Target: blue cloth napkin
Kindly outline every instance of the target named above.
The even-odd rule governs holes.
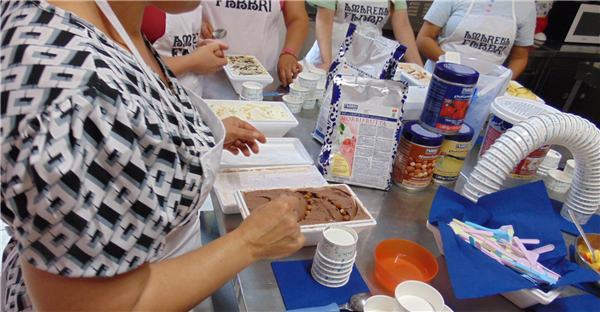
[[[527,310],[529,311],[544,312],[557,311],[562,312],[575,311],[579,312],[584,311],[600,311],[600,300],[594,296],[589,294],[581,295],[563,298],[556,299],[551,303],[547,305],[543,305],[539,304],[532,307]]]
[[[498,228],[503,225],[513,225],[516,237],[525,238],[537,238],[542,242],[538,245],[528,245],[531,249],[553,243],[555,247],[553,251],[540,255],[539,262],[562,276],[555,286],[544,286],[544,290],[575,283],[599,280],[598,275],[569,261],[565,258],[568,254],[559,225],[543,183],[540,181],[498,192],[480,198],[477,204],[473,203],[465,197],[446,188],[440,187],[434,199],[428,222],[439,227],[441,234],[449,273],[455,294],[458,299],[469,299],[535,287],[536,286],[509,268],[502,265],[456,236],[448,223],[454,218],[464,221],[470,221],[491,228]]]
[[[363,292],[371,292],[354,264],[353,269],[347,284],[338,288],[332,288],[321,285],[314,280],[310,273],[313,260],[309,260],[272,262],[271,265],[275,276],[287,310],[323,306],[325,306],[334,302],[340,305],[345,303],[355,294]]]
[[[559,221],[559,225],[561,230],[576,236],[580,235],[574,223],[571,222],[560,216],[560,212],[562,208],[563,203],[559,201],[551,199],[551,202]],[[600,215],[594,214],[587,223],[582,225],[584,232],[589,233],[600,233]]]

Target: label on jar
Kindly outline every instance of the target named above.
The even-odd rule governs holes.
[[[401,136],[394,165],[393,178],[397,183],[411,189],[425,188],[430,184],[435,163],[439,155],[440,150],[440,146],[426,146],[415,144]]]
[[[433,175],[433,179],[442,182],[451,182],[457,180],[469,150],[470,142],[460,142],[448,140],[445,139],[440,149],[440,155],[435,164]]]
[[[479,156],[481,158],[485,153],[498,138],[509,129],[514,126],[513,124],[503,120],[492,113],[491,115],[482,145]]]
[[[509,175],[509,178],[517,179],[522,180],[528,180],[532,178],[535,174],[549,150],[551,146],[549,145],[545,145],[536,150],[531,153],[524,159],[513,169]]]
[[[431,80],[425,101],[425,105],[420,118],[420,122],[423,127],[431,131],[447,134],[453,134],[459,131],[464,121],[473,95],[475,91],[474,85],[468,86],[464,86],[446,82],[438,78],[434,75]]]

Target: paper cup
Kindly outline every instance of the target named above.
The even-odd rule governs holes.
[[[288,94],[291,98],[292,99],[296,101],[304,102],[308,97],[309,90],[305,88],[301,88],[299,83],[293,83],[291,84],[290,85],[290,93]]]
[[[491,162],[486,158],[481,158],[477,163],[478,166],[483,167],[488,170],[487,171],[487,172],[491,172],[494,176],[495,180],[502,181],[507,177],[510,172],[509,169],[508,169],[500,164],[495,164]]]
[[[328,225],[323,231],[323,240],[319,243],[317,248],[323,257],[333,262],[346,262],[352,259],[356,256],[356,246],[358,239],[358,235],[352,228],[342,225]]]
[[[298,74],[298,78],[299,84],[302,88],[305,88],[309,90],[315,90],[317,86],[319,80],[319,76],[315,74],[302,72],[303,73]],[[310,96],[310,91],[309,94]]]
[[[548,170],[548,174],[543,180],[546,188],[554,191],[558,193],[566,193],[571,185],[572,180],[565,176],[563,172],[559,170],[554,169],[549,171]]]
[[[479,198],[485,195],[487,195],[490,193],[483,192],[479,190],[474,189],[468,182],[464,186],[463,191],[463,195],[475,202],[477,202]]]
[[[316,89],[314,90],[313,99],[319,100],[317,99],[322,99],[324,95],[325,90],[323,89]]]
[[[242,85],[242,90],[241,97],[246,100],[255,101],[262,100],[263,96],[263,85],[259,83],[255,82],[244,82]]]
[[[483,167],[480,167],[476,166],[472,172],[469,180],[474,180],[478,182],[495,191],[500,190],[501,184],[502,186],[502,181],[496,180],[492,177],[495,176],[490,172],[486,171],[488,170]]]
[[[330,279],[321,277],[315,270],[314,268],[311,268],[311,274],[314,279],[320,284],[327,287],[334,288],[342,287],[343,286],[348,282],[349,278],[339,280]]]
[[[443,310],[441,311],[444,312],[454,312],[451,308],[446,305],[445,305]]]
[[[528,155],[527,150],[528,152],[527,148],[523,149],[515,142],[508,137],[508,136],[503,135],[499,138],[498,138],[496,142],[500,142],[504,144],[504,146],[501,145],[498,147],[508,155],[510,156],[514,156],[514,158],[517,162],[521,159],[526,158],[524,157]],[[508,150],[505,149],[507,148]]]
[[[491,166],[492,164],[496,167],[501,170],[501,171],[504,175],[504,177],[508,176],[508,174],[512,171],[512,167],[510,167],[505,163],[490,153],[486,153],[482,158],[482,160],[486,160],[489,165]]]
[[[562,158],[562,155],[558,152],[552,149],[550,149],[547,153],[541,165],[542,166],[550,168],[555,169],[557,168]]]
[[[574,215],[576,220],[578,220],[580,224],[586,224],[594,213],[583,213],[573,210]],[[563,218],[569,221],[573,222],[568,212],[569,207],[565,204],[562,208],[560,214]]]
[[[285,105],[289,108],[292,113],[298,113],[301,111],[303,103],[300,101],[295,100],[293,99],[288,95],[284,95],[283,97],[283,101]]]
[[[302,107],[304,109],[313,109],[315,107],[316,103],[316,99],[307,99],[304,103]]]
[[[434,311],[441,312],[444,308],[444,300],[440,293],[433,287],[425,283],[418,281],[405,281],[398,285],[395,290],[395,297],[400,307],[400,311],[408,312],[425,311]]]
[[[522,155],[528,155],[530,150],[533,150],[533,143],[529,141],[530,145],[525,139],[523,139],[519,133],[511,128],[502,136],[508,138],[512,142],[518,146],[520,151]],[[532,147],[528,146],[531,145]]]
[[[343,275],[347,273],[352,271],[353,266],[349,266],[345,268],[338,268],[332,267],[326,264],[324,260],[319,256],[318,257],[318,253],[315,253],[315,256],[313,261],[313,265],[317,265],[322,269],[327,272],[336,275]]]
[[[326,280],[329,280],[335,282],[340,282],[348,278],[351,273],[352,269],[350,266],[350,270],[343,272],[336,273],[325,269],[317,263],[313,262],[312,270],[313,268],[319,277],[320,276]]]
[[[363,311],[366,312],[380,312],[385,311],[394,312],[401,311],[398,303],[396,299],[392,297],[381,295],[376,295],[367,299],[365,303]]]
[[[319,261],[325,264],[329,267],[331,267],[335,269],[340,268],[347,268],[352,267],[356,258],[356,254],[355,252],[355,256],[351,259],[347,261],[339,262],[332,261],[324,257],[320,252],[318,248],[317,247],[317,252],[319,255]]]
[[[503,152],[498,148],[491,148],[485,153],[488,154],[488,153],[492,155],[504,165],[512,169],[513,168],[515,167],[517,163],[510,158]],[[503,143],[499,142],[497,143],[501,144]]]

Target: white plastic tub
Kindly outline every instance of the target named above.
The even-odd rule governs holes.
[[[363,220],[340,222],[338,223],[353,228],[358,233],[365,229],[372,228],[378,223],[376,221],[348,185],[344,184],[339,184],[337,185],[331,185],[323,186],[324,188],[337,187],[343,187],[352,196],[358,207],[362,208],[369,217],[369,219]],[[329,225],[337,223],[322,223],[324,224],[304,225],[301,226],[301,232],[306,236],[306,241],[305,246],[315,246],[323,239],[323,229]],[[240,207],[240,211],[243,219],[247,218],[250,212],[245,202],[241,191],[236,191],[235,194],[236,201]],[[288,189],[294,191],[303,188],[269,188],[272,189]],[[260,189],[254,189],[249,191],[261,190]],[[266,190],[268,189],[261,189]]]
[[[298,138],[284,138],[268,138],[266,144],[258,144],[260,152],[257,154],[252,154],[249,158],[240,153],[234,155],[228,151],[223,151],[220,165],[220,169],[269,167],[278,166],[309,165],[313,164],[313,160]],[[282,186],[289,186],[287,185],[279,185]]]
[[[261,84],[265,87],[270,84],[274,81],[273,77],[269,73],[258,75],[238,75],[234,73],[234,71],[229,64],[224,68],[226,74],[236,93],[241,95],[242,88],[242,84],[249,81],[256,82]],[[263,69],[265,68],[254,56],[248,55],[248,57],[252,57]],[[227,55],[230,56],[241,56],[239,55]]]
[[[562,293],[566,286],[562,286],[554,289],[548,292],[545,292],[536,288],[527,289],[523,289],[516,291],[504,293],[500,294],[520,308],[525,309],[539,303],[544,305],[548,305]],[[431,225],[427,220],[426,226],[433,234],[440,252],[443,256],[444,254],[443,243],[439,229],[435,226]]]
[[[290,129],[295,127],[299,124],[298,121],[286,105],[282,102],[260,101],[219,100],[206,100],[207,104],[212,108],[216,104],[243,105],[253,104],[264,105],[269,105],[280,106],[289,116],[289,120],[258,120],[244,119],[254,126],[258,130],[263,133],[267,137],[283,137]]]
[[[420,88],[424,88],[428,87],[432,76],[428,71],[416,64],[412,63],[397,63],[397,73],[400,72],[400,81],[404,81],[408,82],[408,86],[415,86]],[[424,76],[427,81],[421,81],[417,79],[411,74],[406,71],[410,71],[411,70],[415,71]]]
[[[290,187],[317,186],[328,185],[328,184],[315,166],[310,165],[304,166],[267,167],[257,168],[241,168],[220,170],[213,187],[222,210],[226,214],[236,214],[241,212],[235,198],[235,192],[248,189],[280,187],[283,185]]]

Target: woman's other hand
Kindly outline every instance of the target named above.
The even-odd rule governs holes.
[[[227,59],[223,51],[228,49],[228,46],[215,40],[206,39],[202,41],[199,45],[193,52],[189,54],[193,63],[192,71],[197,74],[202,75],[212,74],[222,69],[227,63]]]
[[[201,25],[201,38],[204,39],[215,39],[213,35],[214,29],[212,25],[210,23],[206,22],[202,22]]]
[[[243,238],[246,242],[246,245],[251,249],[251,253],[256,260],[263,259],[273,259],[288,256],[292,254],[304,246],[306,239],[300,230],[300,226],[298,223],[297,206],[301,204],[299,199],[294,197],[282,195],[280,197],[254,210],[236,231],[240,231]]]
[[[302,72],[302,66],[298,62],[296,58],[291,54],[285,54],[280,55],[277,67],[279,78],[284,87],[292,83],[293,83],[293,79],[297,77],[298,73]]]
[[[255,154],[259,152],[259,149],[257,141],[261,143],[266,143],[266,137],[254,127],[248,123],[236,117],[229,117],[222,120],[226,130],[226,135],[223,148],[229,151],[235,155],[237,155],[240,151],[247,157],[251,155],[251,151]]]

